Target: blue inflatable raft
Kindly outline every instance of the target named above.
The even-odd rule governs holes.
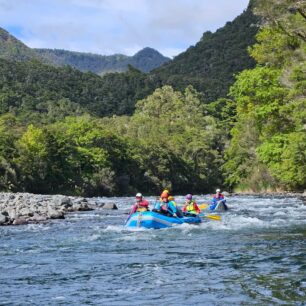
[[[181,218],[169,217],[155,212],[147,211],[145,212],[137,212],[130,216],[125,225],[126,227],[133,228],[141,227],[148,228],[158,229],[171,227],[176,225],[185,223],[196,224],[201,222],[201,218],[199,217],[185,217]]]

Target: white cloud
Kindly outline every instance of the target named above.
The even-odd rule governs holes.
[[[205,31],[209,30],[214,31],[239,14],[247,7],[248,0],[238,0],[234,1],[224,0],[96,0],[33,0],[29,1],[23,0],[0,0],[0,19],[4,28],[12,29],[20,28],[19,32],[12,33],[31,47],[40,47],[57,48],[98,53],[103,54],[124,53],[133,54],[140,48],[148,46],[155,48],[167,56],[173,56],[197,42]]]

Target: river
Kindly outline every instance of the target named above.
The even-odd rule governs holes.
[[[117,202],[119,207],[118,211],[94,211],[68,214],[65,220],[55,220],[47,224],[0,227],[0,305],[305,305],[306,297],[306,206],[301,200],[294,198],[283,198],[243,197],[228,197],[229,211],[222,214],[222,222],[206,219],[199,225],[179,225],[174,228],[158,230],[147,230],[143,229],[127,230],[123,225],[127,215],[123,212],[132,204],[133,198],[100,198],[104,202]],[[198,203],[208,202],[206,196],[196,196]],[[183,197],[177,197],[177,203],[183,203]]]

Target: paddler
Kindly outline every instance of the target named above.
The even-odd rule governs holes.
[[[217,208],[218,204],[222,203],[223,205],[223,209],[221,210],[227,210],[228,208],[226,204],[226,200],[224,196],[221,192],[220,189],[216,189],[216,194],[214,195],[209,208],[211,210],[215,210]]]
[[[149,202],[143,198],[142,194],[141,193],[137,193],[135,199],[136,197],[136,201],[132,206],[130,214],[132,214],[136,212],[144,212],[149,210]]]
[[[186,196],[186,200],[184,205],[182,209],[184,215],[186,216],[190,216],[194,217],[198,215],[201,212],[197,204],[193,199],[193,197],[191,194],[187,194]]]
[[[169,201],[169,192],[168,190],[165,190],[161,193],[160,200],[161,201],[157,201],[153,210],[155,212],[171,217],[178,217],[178,213],[179,214],[177,209],[176,204],[173,200]]]

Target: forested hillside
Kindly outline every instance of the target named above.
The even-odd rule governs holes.
[[[205,32],[198,43],[176,57],[169,63],[155,70],[151,73],[151,77],[155,78],[161,85],[168,84],[177,89],[183,90],[187,85],[193,85],[198,91],[203,92],[206,101],[213,101],[221,97],[226,97],[229,87],[234,83],[234,75],[245,69],[254,67],[255,61],[248,55],[247,48],[255,43],[255,36],[258,30],[259,19],[252,14],[251,5],[247,10],[231,22],[226,23],[226,25],[218,30],[214,33],[209,32]]]
[[[10,112],[29,120],[33,117],[40,116],[46,116],[52,113],[54,117],[73,114],[74,110],[78,110],[77,113],[82,110],[86,110],[89,114],[100,116],[130,114],[134,111],[135,101],[143,98],[154,90],[150,85],[144,74],[130,66],[129,72],[108,74],[102,78],[92,73],[84,73],[70,67],[58,68],[42,64],[38,61],[20,62],[14,62],[0,59],[0,114]]]
[[[38,58],[38,57],[35,51],[28,47],[5,30],[0,27],[0,58],[11,60],[26,61],[31,59]]]

